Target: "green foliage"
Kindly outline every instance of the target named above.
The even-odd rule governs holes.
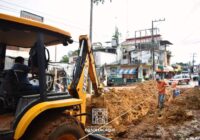
[[[69,57],[66,55],[64,55],[60,61],[60,62],[64,63],[68,63],[69,61]]]
[[[121,36],[121,32],[120,34],[118,27],[115,27],[115,32],[112,37],[115,41],[116,40],[117,45],[119,45],[119,37]]]
[[[93,0],[93,3],[98,5],[100,3],[104,4],[105,0]],[[112,2],[112,0],[109,1]]]
[[[79,54],[79,50],[75,50],[74,52],[73,50],[72,56],[78,55]]]
[[[181,66],[188,66],[190,64],[186,63],[181,62],[177,63],[175,63]]]

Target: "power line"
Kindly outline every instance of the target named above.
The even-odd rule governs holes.
[[[82,30],[87,30],[85,29],[84,29],[80,27],[79,27],[80,25],[80,23],[79,25],[79,26],[78,26],[77,26],[73,24],[77,24],[78,25],[77,23],[69,21],[68,19],[62,18],[59,17],[59,18],[56,16],[50,15],[44,12],[40,11],[39,11],[25,7],[17,4],[8,2],[3,0],[0,1],[1,2],[6,3],[6,4],[17,7],[17,8],[21,7],[21,8],[35,12],[41,14],[46,15],[46,17],[50,17],[46,19],[53,21],[56,21],[52,19],[56,19],[55,18],[60,20],[61,22],[61,19],[63,24],[64,23],[64,26],[65,25],[81,29]],[[63,21],[66,21],[70,23],[65,23]],[[85,25],[81,25],[81,26],[86,26]],[[86,27],[89,28],[89,25]]]
[[[50,18],[46,18],[47,20],[53,22],[53,23],[57,23],[61,25],[63,25],[67,27],[71,27],[70,26],[73,28],[84,31],[87,30],[76,26],[70,25],[63,22],[57,21]],[[19,12],[19,11],[13,8],[8,7],[4,6],[2,6],[1,9],[3,9],[3,10],[15,13]]]
[[[18,12],[16,9],[14,9],[4,6],[0,5],[0,9],[3,10],[15,13]]]
[[[19,14],[21,9],[18,7],[20,7],[26,10],[30,10],[31,11],[36,12],[36,14],[38,14],[42,13],[43,15],[47,15],[47,18],[45,17],[48,21],[54,23],[62,25],[66,27],[70,27],[80,31],[84,31],[85,32],[86,30],[86,33],[89,28],[89,25],[87,28],[83,28],[79,26],[74,25],[72,22],[70,24],[62,21],[65,20],[66,22],[66,19],[62,18],[58,18],[58,17],[47,14],[47,13],[35,10],[22,6],[18,4],[13,3],[2,0],[0,2],[1,2],[5,3],[0,5],[1,9],[4,9],[6,11],[7,9],[7,11],[15,13],[15,14]],[[99,36],[100,38],[106,35],[105,34],[105,33],[98,34],[95,32],[93,32],[95,36]],[[60,19],[59,21],[54,19]],[[16,8],[13,8],[14,7]]]
[[[29,10],[39,13],[43,14],[44,15],[50,16],[51,17],[58,18],[56,15],[56,17],[44,12],[35,10],[30,8],[25,7],[17,4],[6,1],[2,0],[0,1],[16,7],[19,7]],[[62,18],[58,17],[63,20],[68,20],[70,22],[72,22],[67,19]]]

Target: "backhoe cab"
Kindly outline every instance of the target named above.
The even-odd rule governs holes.
[[[50,55],[46,51],[46,47],[59,44],[67,45],[73,42],[70,33],[48,25],[41,23],[25,19],[2,14],[0,14],[0,90],[0,140],[8,140],[12,139],[17,140],[68,140],[74,140],[79,139],[85,136],[84,127],[86,119],[86,87],[88,71],[96,94],[99,95],[98,89],[99,85],[96,74],[94,61],[90,46],[90,42],[86,35],[80,36],[79,40],[80,44],[80,53],[76,63],[73,75],[73,79],[68,91],[69,92],[57,93],[49,89],[46,77],[50,75],[47,72],[48,63]],[[20,87],[20,82],[18,78],[19,71],[15,71],[12,69],[5,69],[6,56],[7,52],[11,47],[16,49],[21,48],[25,48],[30,50],[29,64],[30,72],[38,78],[39,82],[39,91],[24,91],[18,87]],[[105,139],[95,135],[91,135],[92,139]]]

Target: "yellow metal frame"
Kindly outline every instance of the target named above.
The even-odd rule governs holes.
[[[89,72],[89,75],[92,82],[93,87],[96,95],[99,95],[98,90],[100,87],[100,83],[98,79],[95,66],[95,62],[93,54],[91,50],[91,44],[89,40],[89,37],[86,35],[82,35],[79,37],[79,41],[80,40],[84,39],[87,40],[87,45],[88,43],[87,49],[88,53],[89,69],[88,68]]]
[[[86,35],[81,35],[79,38],[79,42],[81,42],[81,40],[85,40],[87,42],[87,46],[83,46],[86,47],[87,53],[86,55],[84,67],[81,74],[78,84],[76,88],[76,90],[78,94],[78,98],[82,99],[83,102],[81,104],[81,113],[86,113],[86,89],[85,85],[87,84],[88,73],[92,82],[93,87],[96,95],[100,95],[99,94],[98,90],[100,86],[99,83],[96,73],[95,63],[93,55],[91,51],[91,45],[89,39],[90,38]],[[85,125],[86,121],[86,117],[85,115],[81,115],[80,118],[81,123],[84,125]],[[68,89],[70,94],[73,96],[73,89],[72,91],[69,85]],[[80,45],[79,47],[81,47]]]
[[[83,100],[81,99],[77,99],[74,98],[70,99],[66,99],[54,101],[43,102],[38,104],[34,106],[25,113],[19,122],[16,128],[14,136],[14,139],[17,140],[22,137],[28,127],[33,120],[40,114],[45,111],[49,109],[56,108],[71,106],[75,105],[79,105],[83,103]]]
[[[77,91],[80,99],[82,99],[83,102],[81,104],[81,113],[86,113],[86,91],[82,90],[85,88],[83,87],[85,83],[86,84],[88,79],[84,79],[88,77],[85,77],[85,72],[88,72],[89,67],[88,56],[86,59],[84,68],[82,73],[77,87]],[[86,116],[84,115],[83,114],[80,118],[81,123],[84,125],[85,125],[86,121]],[[88,71],[85,71],[86,70]]]

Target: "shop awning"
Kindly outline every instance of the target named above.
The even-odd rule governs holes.
[[[169,66],[158,66],[157,70],[155,71],[160,72],[173,72],[174,71],[173,67]]]
[[[120,69],[118,73],[121,74],[136,74],[136,69],[135,68],[133,69]]]
[[[166,69],[171,72],[174,71],[174,68],[170,66],[166,66]]]

